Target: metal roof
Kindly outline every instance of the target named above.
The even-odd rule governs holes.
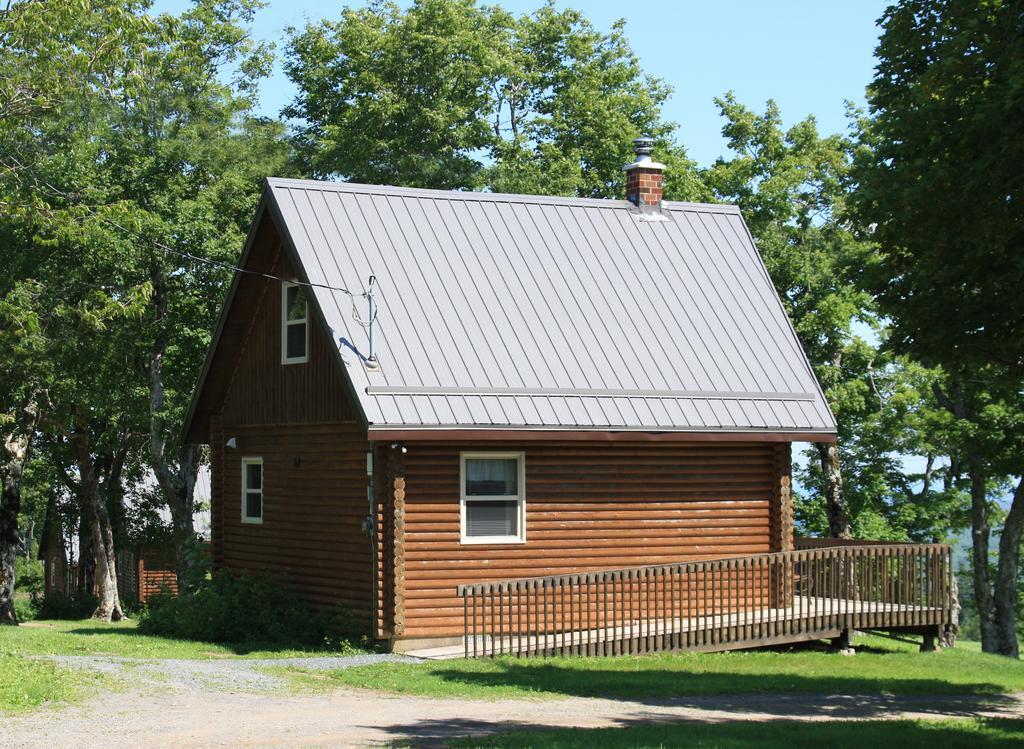
[[[658,220],[650,220],[625,201],[439,191],[272,178],[268,192],[308,282],[363,292],[371,275],[376,276],[374,337],[378,372],[363,366],[367,350],[366,301],[316,286],[310,289],[339,350],[370,429],[515,429],[834,433],[836,424],[740,214],[735,206],[666,202]]]

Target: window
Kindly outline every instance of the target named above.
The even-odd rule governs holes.
[[[523,453],[462,453],[460,477],[461,485],[461,541],[466,544],[479,543],[525,543],[525,478]]]
[[[308,362],[308,308],[305,288],[299,285],[285,282],[282,287],[282,364],[298,363]]]
[[[254,523],[258,524],[263,522],[263,458],[254,458],[248,457],[241,460],[242,477],[241,518],[243,523]]]

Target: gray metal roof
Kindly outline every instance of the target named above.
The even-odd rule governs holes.
[[[363,292],[372,273],[376,278],[375,352],[381,367],[376,373],[363,366],[367,345],[366,301],[323,288],[311,289],[340,351],[370,428],[465,428],[671,431],[835,432],[834,420],[736,206],[666,202],[662,221],[641,221],[629,202],[411,189],[273,178],[268,187],[309,282]]]

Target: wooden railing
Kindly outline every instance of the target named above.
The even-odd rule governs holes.
[[[714,651],[832,637],[853,628],[906,629],[936,628],[951,620],[951,547],[938,544],[874,544],[820,548],[693,562],[461,585],[457,589],[464,602],[465,657],[500,655],[611,655],[673,650]]]

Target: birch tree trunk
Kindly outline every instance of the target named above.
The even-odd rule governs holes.
[[[848,539],[852,536],[848,509],[844,492],[839,449],[837,443],[815,443],[815,447],[818,453],[823,477],[823,489],[826,501],[826,509],[829,526],[829,536],[833,538]]]
[[[1024,477],[1018,481],[1009,511],[1005,519],[999,542],[999,555],[994,588],[994,620],[997,653],[1015,658],[1019,657],[1017,633],[1017,585],[1022,535],[1024,531]]]
[[[86,508],[86,514],[91,532],[95,570],[95,590],[99,603],[91,618],[110,622],[126,618],[119,599],[113,529],[105,500],[101,493],[99,480],[92,457],[89,436],[83,428],[76,428],[71,438],[74,447],[79,474],[82,500]],[[108,480],[120,481],[120,471],[112,470]]]
[[[16,580],[16,560],[21,544],[21,538],[18,531],[18,517],[21,507],[21,490],[24,468],[29,457],[38,417],[38,409],[34,398],[30,398],[9,431],[3,434],[3,450],[0,456],[0,542],[0,625],[17,625],[18,621],[14,606],[14,595]]]

